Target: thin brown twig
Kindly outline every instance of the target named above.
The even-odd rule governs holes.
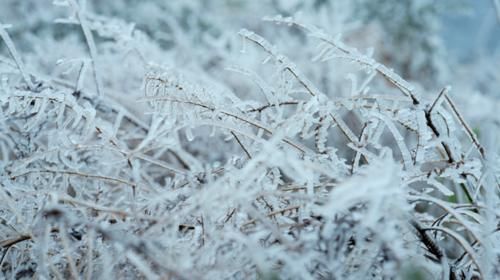
[[[356,146],[358,147],[361,145],[360,144],[355,135],[352,131],[342,119],[340,118],[335,117],[334,114],[330,113],[329,115],[342,132],[347,138],[348,140]]]
[[[445,87],[440,91],[440,92],[427,111],[431,114],[435,107],[439,104],[440,104],[441,99],[443,95],[447,94],[451,88],[449,86]]]
[[[244,29],[238,33],[243,37],[256,44],[272,56],[287,70],[291,73],[302,86],[306,89],[308,93],[312,96],[320,95],[321,93],[300,71],[287,57],[283,55],[278,53],[272,45],[266,40],[262,37],[251,31]]]
[[[425,118],[428,126],[436,137],[437,137],[441,136],[439,131],[435,125],[432,119],[432,111],[438,103],[438,100],[440,100],[441,96],[445,95],[447,90],[450,88],[446,87],[442,89],[442,90],[438,96],[434,101],[429,109],[425,111]],[[452,153],[451,149],[447,143],[443,141],[441,141],[441,145],[442,145],[448,158],[448,162],[451,163],[455,162],[455,159]]]
[[[64,174],[83,177],[97,179],[119,183],[127,185],[132,187],[136,187],[138,185],[137,184],[126,180],[121,178],[117,178],[101,175],[97,175],[80,172],[77,171],[67,170],[42,169],[40,170],[28,170],[22,173],[10,175],[10,179],[14,180],[18,177],[25,176],[34,173],[47,173],[60,174]]]
[[[246,148],[242,143],[236,134],[232,131],[230,132],[236,140],[237,142],[246,154],[249,159],[253,158],[252,157],[248,150]]]
[[[410,223],[415,229],[417,231],[419,238],[421,241],[432,255],[434,255],[437,261],[441,261],[444,255],[443,251],[437,244],[435,240],[433,240],[431,236],[429,236],[423,227],[415,220],[411,220]]]
[[[21,242],[32,239],[32,236],[29,234],[22,234],[16,237],[3,240],[0,241],[0,248],[5,250],[2,255],[0,259],[0,267],[2,267],[4,259],[11,247]]]
[[[5,248],[10,247],[16,244],[26,240],[30,240],[32,237],[31,235],[27,234],[23,234],[13,238],[11,238],[0,241],[0,247]]]
[[[485,153],[484,149],[480,144],[474,133],[470,127],[468,125],[462,116],[459,112],[456,106],[452,100],[446,92],[444,95],[445,99],[449,105],[451,107],[452,111],[457,118],[471,140],[478,150],[480,154],[483,159],[485,158]]]

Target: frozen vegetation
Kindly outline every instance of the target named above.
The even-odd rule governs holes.
[[[155,1],[111,0],[1,0],[0,5],[0,279],[482,279],[500,279],[500,144],[500,87],[499,0],[482,0],[492,14],[473,14],[473,1],[391,0],[257,0]],[[445,40],[454,36],[441,30],[456,15],[487,19],[475,32],[474,47],[466,57],[453,55],[461,46]]]

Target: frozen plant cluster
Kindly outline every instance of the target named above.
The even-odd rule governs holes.
[[[461,64],[447,59],[439,28],[441,14],[467,8],[465,1],[271,0],[142,1],[56,0],[2,0],[0,10],[0,279],[19,279],[500,279],[499,186],[499,104],[500,73],[493,65],[500,63],[499,50],[475,63]]]

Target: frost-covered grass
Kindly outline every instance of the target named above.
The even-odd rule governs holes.
[[[0,5],[0,262],[0,278],[13,279],[471,279],[500,279],[499,182],[498,114],[500,77],[494,65],[500,61],[498,52],[468,65],[458,64],[448,57],[439,35],[440,13],[455,11],[450,2],[385,0],[374,6],[372,1],[294,1],[290,0],[258,1],[97,1],[57,0],[53,2],[5,0]]]

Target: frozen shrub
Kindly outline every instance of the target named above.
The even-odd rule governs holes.
[[[409,46],[428,43],[436,34],[432,26],[419,26],[429,36],[415,37],[415,30],[396,45],[404,48],[403,54],[386,47],[392,59],[377,57],[357,16],[385,18],[384,9],[375,13],[369,1],[226,1],[67,1],[54,1],[54,7],[31,0],[35,16],[22,27],[0,26],[3,53],[0,59],[0,274],[5,278],[136,279],[417,279],[426,278],[461,279],[494,279],[499,277],[498,190],[499,161],[495,147],[498,125],[492,116],[466,108],[464,114],[452,95],[455,89],[445,85],[435,91],[434,73],[443,74],[447,65],[439,52],[417,52],[414,58]],[[383,5],[407,15],[439,21],[431,3],[426,1],[426,15],[408,1],[384,1]],[[468,119],[485,120],[478,140],[478,127],[468,125]],[[12,0],[1,4],[15,15],[19,11]],[[379,33],[383,38],[394,31],[381,23]],[[487,94],[473,102],[499,102]],[[257,21],[253,18],[280,13]],[[390,67],[402,70],[403,77]]]

